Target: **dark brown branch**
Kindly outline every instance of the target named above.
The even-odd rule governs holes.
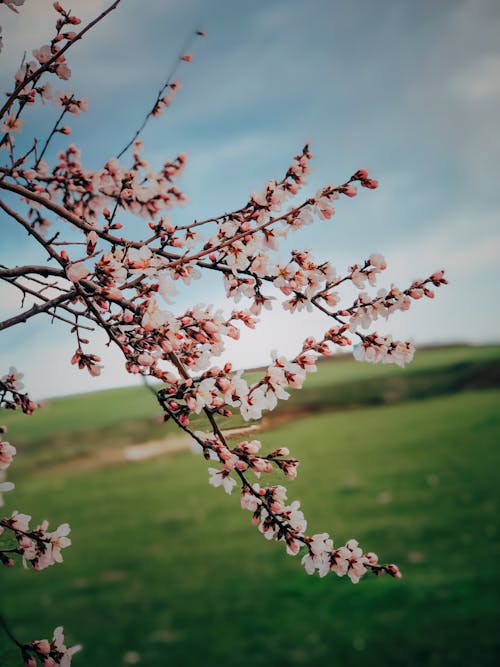
[[[168,269],[175,268],[178,264],[187,263],[221,250],[223,248],[231,245],[239,240],[252,235],[260,231],[273,224],[297,213],[306,206],[311,203],[311,200],[307,200],[297,207],[275,218],[271,218],[265,222],[244,232],[241,232],[215,246],[203,250],[190,256],[186,255],[182,256],[177,260],[168,265]]]
[[[24,276],[34,273],[45,277],[52,276],[65,277],[64,271],[55,267],[31,265],[24,266],[19,266],[12,268],[0,267],[0,278],[8,278]]]
[[[62,206],[56,204],[49,199],[17,184],[13,183],[9,183],[5,181],[0,181],[0,188],[17,194],[25,198],[41,204],[61,217],[81,228],[85,229],[87,231],[95,231],[93,227],[80,218],[73,214]]]
[[[74,321],[68,319],[55,312],[46,311],[51,318],[57,319],[70,325],[76,329],[85,329],[91,331],[95,330],[93,328],[82,324],[77,324],[77,319],[80,317],[88,317],[87,315],[72,308],[66,303],[62,303],[54,308],[62,308],[72,316],[75,318]],[[14,279],[3,279],[24,293],[23,300],[26,294],[29,294],[37,298],[47,301],[47,298],[42,294],[45,289],[50,288],[57,289],[65,294],[68,294],[67,290],[63,290],[62,288],[55,285],[47,284],[40,290],[36,290],[20,283]],[[75,297],[70,294],[67,301],[70,301]],[[43,284],[41,281],[35,281]],[[30,280],[36,280],[31,278],[30,278]]]
[[[0,110],[0,119],[7,112],[18,97],[19,93],[31,82],[39,79],[41,75],[51,67],[73,44],[79,40],[92,28],[118,6],[121,0],[115,0],[107,9],[89,23],[71,40],[63,47],[51,58],[28,77],[22,80],[14,90]]]
[[[85,232],[94,232],[102,239],[112,244],[119,246],[124,246],[136,248],[140,248],[145,245],[146,241],[127,241],[121,237],[118,237],[102,231],[98,229],[72,213],[64,207],[53,202],[49,199],[24,187],[14,183],[10,183],[0,179],[0,188],[14,193],[20,196],[38,203],[42,205]],[[172,255],[168,253],[160,253],[171,260]],[[5,209],[0,199],[0,205]],[[28,229],[32,229],[30,225]]]
[[[20,323],[24,323],[29,319],[41,313],[47,312],[52,308],[62,304],[78,296],[78,291],[75,289],[49,300],[45,300],[43,303],[34,305],[29,309],[17,315],[0,322],[0,331],[4,330]],[[43,299],[42,295],[36,295],[40,298]]]
[[[54,259],[63,267],[60,256],[53,250],[48,242],[32,227],[30,223],[0,199],[0,208],[23,227],[27,232],[37,240],[40,245],[45,248],[50,257]],[[0,188],[4,184],[0,182]]]
[[[58,126],[61,121],[65,115],[68,111],[68,107],[65,106],[58,117],[51,131],[46,140],[41,152],[37,157],[36,161],[33,168],[36,170],[44,156],[53,137],[58,130]],[[72,95],[70,101],[74,98]]]

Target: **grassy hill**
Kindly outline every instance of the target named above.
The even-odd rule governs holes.
[[[272,426],[275,419],[289,418],[298,413],[357,408],[372,405],[389,404],[459,391],[465,389],[500,386],[500,346],[458,346],[418,351],[413,363],[404,369],[391,365],[377,365],[355,362],[350,355],[334,357],[320,362],[316,373],[310,374],[302,390],[292,391],[290,400],[281,403],[278,410],[265,416],[265,426]],[[69,461],[92,455],[96,448],[121,448],[130,445],[164,438],[179,433],[174,423],[163,424],[162,414],[151,393],[144,387],[131,387],[85,394],[50,400],[29,418],[21,414],[4,412],[0,417],[9,430],[9,437],[21,451],[11,475],[24,474],[30,469],[50,466],[56,462]],[[225,428],[244,424],[242,418],[238,415],[221,421]],[[262,375],[258,372],[248,373],[248,381],[254,381]],[[193,421],[199,429],[204,427],[203,416]]]
[[[312,532],[329,531],[339,544],[352,537],[387,561],[399,563],[405,577],[400,581],[366,576],[357,586],[334,576],[323,579],[306,576],[298,560],[285,555],[282,545],[267,542],[250,523],[249,514],[239,509],[239,499],[209,486],[206,462],[188,452],[88,472],[68,465],[64,474],[50,465],[50,433],[71,453],[77,447],[71,439],[80,434],[88,452],[101,445],[100,435],[155,418],[150,393],[129,389],[58,400],[30,420],[9,415],[12,441],[20,434],[36,438],[19,457],[38,462],[41,451],[48,455],[44,467],[17,478],[17,491],[6,495],[7,511],[27,509],[56,523],[71,520],[74,544],[65,554],[65,563],[38,574],[18,568],[2,572],[2,607],[20,637],[26,640],[44,636],[63,622],[69,642],[83,642],[86,651],[74,659],[74,666],[111,667],[138,665],[287,667],[291,665],[326,666],[336,662],[353,667],[463,667],[496,665],[500,641],[497,633],[499,596],[498,481],[500,426],[500,388],[494,387],[500,350],[492,347],[422,351],[409,369],[367,366],[345,360],[323,363],[302,394],[306,409],[314,391],[324,404],[319,413],[273,424],[259,436],[267,449],[286,444],[301,461],[298,479],[289,484],[290,498],[300,498]],[[15,652],[0,636],[0,665],[10,667],[20,663]],[[374,394],[376,385],[391,394],[381,399]],[[33,431],[20,431],[27,421]]]

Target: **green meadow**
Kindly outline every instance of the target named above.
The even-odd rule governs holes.
[[[268,543],[250,522],[250,513],[240,509],[236,491],[230,496],[209,486],[206,461],[187,450],[132,463],[85,466],[102,447],[113,451],[155,439],[175,437],[174,425],[162,424],[154,398],[145,388],[124,389],[53,400],[32,417],[3,414],[11,442],[20,448],[10,475],[17,489],[5,497],[7,510],[31,511],[35,520],[70,521],[74,546],[64,552],[65,564],[38,573],[18,567],[1,572],[1,607],[19,639],[30,640],[50,635],[54,627],[63,623],[69,643],[83,643],[84,651],[74,658],[74,666],[117,667],[128,665],[187,667],[191,665],[273,667],[342,664],[357,667],[497,665],[500,643],[498,628],[500,542],[498,532],[500,409],[500,346],[446,348],[420,351],[408,369],[364,364],[341,358],[319,364],[318,372],[277,411],[281,418],[264,418],[259,436],[267,450],[285,444],[301,461],[298,479],[288,484],[290,499],[300,499],[312,533],[329,531],[338,545],[355,536],[366,550],[376,551],[384,562],[396,562],[404,572],[402,581],[368,575],[357,585],[333,575],[323,579],[306,575],[298,558],[287,557],[282,544]],[[21,664],[15,649],[0,635],[0,665],[9,667]],[[235,416],[229,424],[242,424]]]

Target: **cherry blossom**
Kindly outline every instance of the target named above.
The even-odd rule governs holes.
[[[14,367],[10,367],[9,372],[2,377],[1,381],[5,384],[13,391],[20,391],[24,386],[21,380],[24,376],[24,374],[18,372]]]
[[[72,282],[77,282],[88,276],[89,272],[88,268],[83,263],[79,262],[80,263],[73,263],[69,265],[66,269],[66,274],[69,280],[74,281]]]
[[[31,566],[38,571],[45,569],[50,566],[64,561],[60,550],[71,546],[71,541],[68,537],[70,530],[69,524],[62,524],[53,532],[48,531],[48,523],[45,519],[37,528],[30,528],[31,516],[15,510],[9,518],[0,519],[0,527],[3,533],[6,529],[11,532],[17,541],[16,553],[20,555],[22,562],[25,567]],[[0,559],[4,552],[0,546]]]
[[[22,128],[24,124],[24,119],[15,117],[14,115],[8,115],[0,126],[0,131],[7,133],[21,133]]]
[[[59,626],[54,631],[53,638],[50,642],[46,639],[38,640],[22,646],[22,650],[25,667],[36,667],[37,658],[44,667],[54,667],[57,665],[60,667],[70,667],[73,655],[81,650],[81,645],[76,645],[68,649],[64,642],[64,636],[63,627]]]
[[[208,468],[210,476],[210,480],[209,482],[212,486],[217,487],[222,486],[226,493],[230,494],[236,485],[236,480],[229,476],[228,472],[223,470],[218,470],[214,468]]]
[[[9,443],[10,442],[5,441],[0,438],[0,470],[6,470],[11,464],[14,457],[16,453],[16,448]]]

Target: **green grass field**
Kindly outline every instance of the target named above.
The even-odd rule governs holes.
[[[401,581],[367,576],[356,586],[334,576],[323,579],[306,576],[298,560],[285,555],[283,545],[266,542],[239,506],[239,498],[209,486],[206,462],[188,452],[90,471],[81,470],[78,458],[105,443],[138,442],[161,428],[152,422],[157,410],[149,392],[129,389],[57,400],[32,418],[7,415],[12,443],[19,435],[26,444],[11,470],[18,488],[6,497],[7,511],[29,509],[37,520],[48,516],[53,523],[71,521],[74,545],[65,552],[65,563],[40,573],[19,569],[2,571],[2,608],[20,638],[28,640],[48,635],[57,624],[64,624],[69,642],[82,642],[86,650],[74,659],[74,666],[112,667],[135,663],[144,666],[270,666],[342,664],[357,667],[496,665],[500,643],[498,636],[498,479],[500,420],[500,388],[496,389],[500,347],[423,350],[409,369],[363,365],[345,360],[325,363],[303,391],[288,402],[307,409],[320,400],[321,412],[271,426],[259,436],[267,448],[286,444],[301,461],[298,480],[289,484],[290,498],[300,498],[312,532],[329,531],[339,543],[356,536],[364,548],[400,565],[405,576]],[[20,664],[15,650],[0,636],[0,666],[11,667]],[[51,466],[62,450],[70,464],[62,471]],[[50,455],[51,436],[59,449]]]
[[[179,432],[174,423],[162,423],[160,409],[150,392],[144,387],[118,389],[50,400],[29,418],[17,413],[4,412],[2,419],[20,452],[12,472],[13,476],[61,462],[92,456],[97,448],[117,448],[158,439]],[[350,355],[338,356],[318,364],[318,371],[309,375],[302,391],[293,391],[289,401],[281,402],[279,412],[270,415],[305,411],[353,409],[363,406],[398,403],[404,401],[455,392],[459,390],[500,385],[500,346],[465,347],[464,346],[418,351],[413,363],[403,370],[391,365],[377,365],[355,362]],[[245,424],[239,415],[223,422],[225,426],[237,426]],[[195,418],[194,425],[202,430],[205,426],[203,417]],[[248,373],[249,382],[260,378],[262,373]]]

